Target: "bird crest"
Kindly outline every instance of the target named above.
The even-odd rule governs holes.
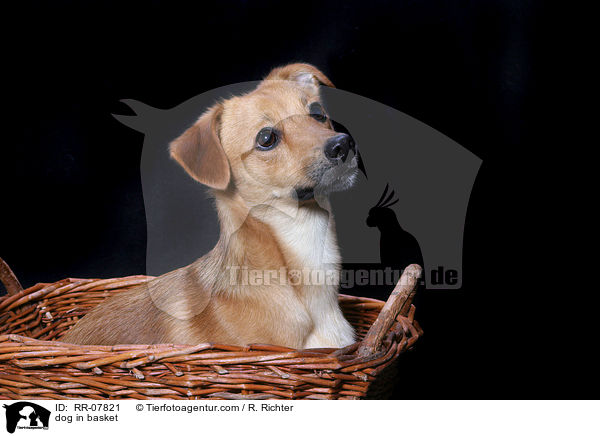
[[[400,200],[397,197],[394,201],[393,199],[394,195],[395,195],[395,191],[393,189],[386,198],[386,194],[388,193],[389,187],[389,182],[385,187],[384,191],[376,205],[372,207],[375,208],[388,208],[395,204]]]

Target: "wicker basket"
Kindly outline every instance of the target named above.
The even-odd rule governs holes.
[[[391,383],[381,380],[383,370],[391,365],[400,354],[413,346],[422,332],[414,318],[414,307],[411,303],[421,269],[416,264],[408,267],[386,303],[378,300],[340,295],[340,304],[346,317],[356,329],[360,341],[341,349],[315,349],[299,350],[272,345],[256,344],[243,347],[220,344],[204,343],[192,346],[173,344],[99,346],[82,346],[60,342],[60,337],[88,311],[107,297],[148,281],[152,277],[136,276],[103,280],[69,278],[50,284],[42,283],[23,290],[6,264],[0,258],[0,276],[9,294],[0,298],[0,399],[290,399],[356,399],[377,397],[377,386],[390,387]]]

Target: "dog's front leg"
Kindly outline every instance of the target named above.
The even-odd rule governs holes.
[[[305,348],[339,348],[347,346],[355,342],[355,333],[353,328],[345,318],[339,306],[338,299],[337,287],[326,286],[320,289],[313,288],[309,294],[312,296],[307,303],[314,324],[314,328],[308,336],[305,342]]]

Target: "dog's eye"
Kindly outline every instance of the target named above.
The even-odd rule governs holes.
[[[320,103],[316,102],[313,102],[309,107],[309,112],[311,117],[320,122],[322,122],[326,121],[327,117],[323,108]]]
[[[279,139],[277,134],[275,130],[271,127],[266,127],[261,129],[257,135],[256,139],[257,147],[261,150],[269,150],[273,148],[277,145]]]

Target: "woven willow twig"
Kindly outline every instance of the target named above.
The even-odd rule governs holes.
[[[22,286],[6,262],[0,257],[0,280],[4,285],[8,294],[12,295],[23,290]]]
[[[413,264],[406,268],[400,280],[381,311],[377,319],[373,324],[358,350],[358,355],[363,356],[367,356],[373,354],[381,343],[382,337],[389,328],[398,314],[405,316],[408,314],[410,303],[413,299],[416,291],[416,287],[422,271],[420,266]]]
[[[245,347],[206,343],[194,345],[171,344],[96,346],[83,346],[60,342],[60,337],[93,307],[109,296],[148,281],[152,277],[136,276],[103,280],[87,279],[66,279],[50,284],[39,284],[0,298],[0,399],[67,399],[71,398],[102,399],[355,399],[372,395],[374,385],[399,354],[412,347],[422,332],[414,319],[414,307],[410,306],[414,285],[412,278],[421,268],[414,266],[408,268],[387,303],[372,299],[340,295],[340,304],[346,317],[353,325],[362,341],[341,349],[316,349],[298,350],[266,344],[252,344]],[[397,314],[404,307],[412,307],[402,315]]]

